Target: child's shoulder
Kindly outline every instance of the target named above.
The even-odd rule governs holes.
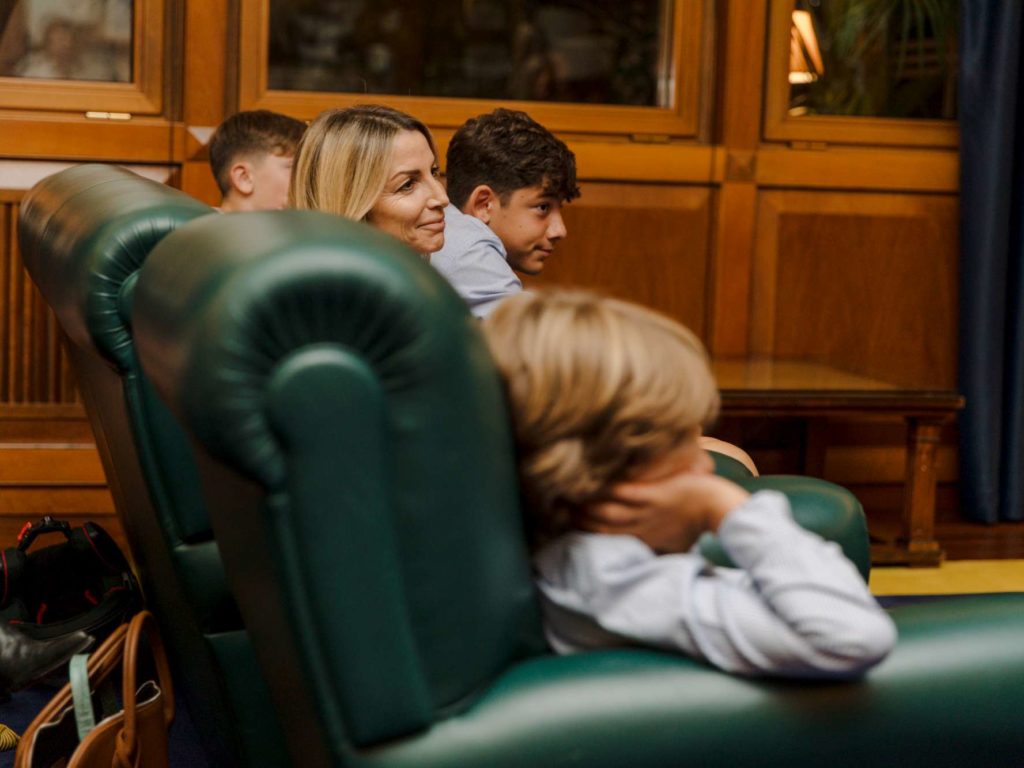
[[[559,537],[545,545],[536,552],[533,559],[538,578],[551,584],[585,589],[599,582],[619,580],[623,574],[649,570],[657,567],[658,561],[666,557],[677,559],[700,558],[696,555],[659,555],[634,536],[590,533],[575,531]]]

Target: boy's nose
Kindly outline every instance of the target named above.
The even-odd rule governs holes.
[[[552,241],[563,239],[567,234],[567,230],[562,215],[560,211],[554,211],[549,219],[549,226],[547,232],[547,238]]]

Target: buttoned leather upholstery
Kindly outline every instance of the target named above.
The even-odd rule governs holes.
[[[148,603],[157,616],[174,662],[176,682],[215,765],[278,765],[283,758],[283,739],[235,602],[229,590],[202,496],[192,451],[179,425],[155,395],[138,365],[133,343],[130,315],[137,272],[155,244],[180,225],[197,218],[215,216],[212,209],[175,190],[114,166],[80,165],[44,179],[25,196],[20,209],[18,237],[25,265],[58,319],[93,430],[118,515],[124,527]]]
[[[140,273],[134,316],[136,346],[148,376],[192,437],[225,569],[275,699],[295,766],[495,768],[529,766],[813,766],[1017,764],[1024,752],[1019,716],[1024,699],[1024,597],[979,597],[894,610],[901,640],[892,656],[860,682],[788,683],[732,677],[675,654],[624,648],[556,658],[544,648],[522,531],[512,445],[501,388],[478,327],[452,290],[420,259],[378,231],[324,214],[290,211],[198,219],[163,238]],[[815,501],[817,481],[796,478],[791,489],[796,507]],[[826,507],[846,492],[819,485]]]

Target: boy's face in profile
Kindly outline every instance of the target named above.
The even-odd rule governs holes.
[[[290,182],[294,156],[268,153],[248,160],[252,187],[252,194],[249,202],[252,210],[278,210],[287,207]]]
[[[536,275],[543,271],[546,259],[550,256],[555,246],[567,233],[562,216],[562,201],[546,191],[544,183],[512,191],[505,204],[498,199],[496,207],[492,209],[488,224],[505,246],[510,266],[517,271],[530,275]]]

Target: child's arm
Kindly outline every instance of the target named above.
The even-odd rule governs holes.
[[[842,554],[838,547],[799,527],[793,520],[785,496],[772,492],[760,492],[724,516],[717,530],[721,542],[740,569],[713,568],[697,554],[656,555],[633,537],[577,534],[567,537],[561,551],[551,548],[538,554],[539,585],[544,596],[546,625],[552,645],[564,652],[626,641],[680,651],[705,660],[727,671],[742,674],[770,674],[797,677],[850,677],[860,674],[886,657],[896,640],[893,622],[874,600],[853,565]],[[696,478],[693,483],[727,483],[719,478]]]
[[[759,472],[753,460],[749,454],[737,445],[715,438],[701,435],[698,440],[702,449],[727,456],[743,464],[755,477],[759,476]]]
[[[577,523],[582,529],[597,533],[630,535],[637,537],[657,553],[679,553],[688,551],[704,531],[715,532],[726,514],[746,501],[751,494],[732,482],[713,475],[672,474],[665,478],[651,482],[623,482],[613,487],[609,500],[592,504],[580,511]]]

